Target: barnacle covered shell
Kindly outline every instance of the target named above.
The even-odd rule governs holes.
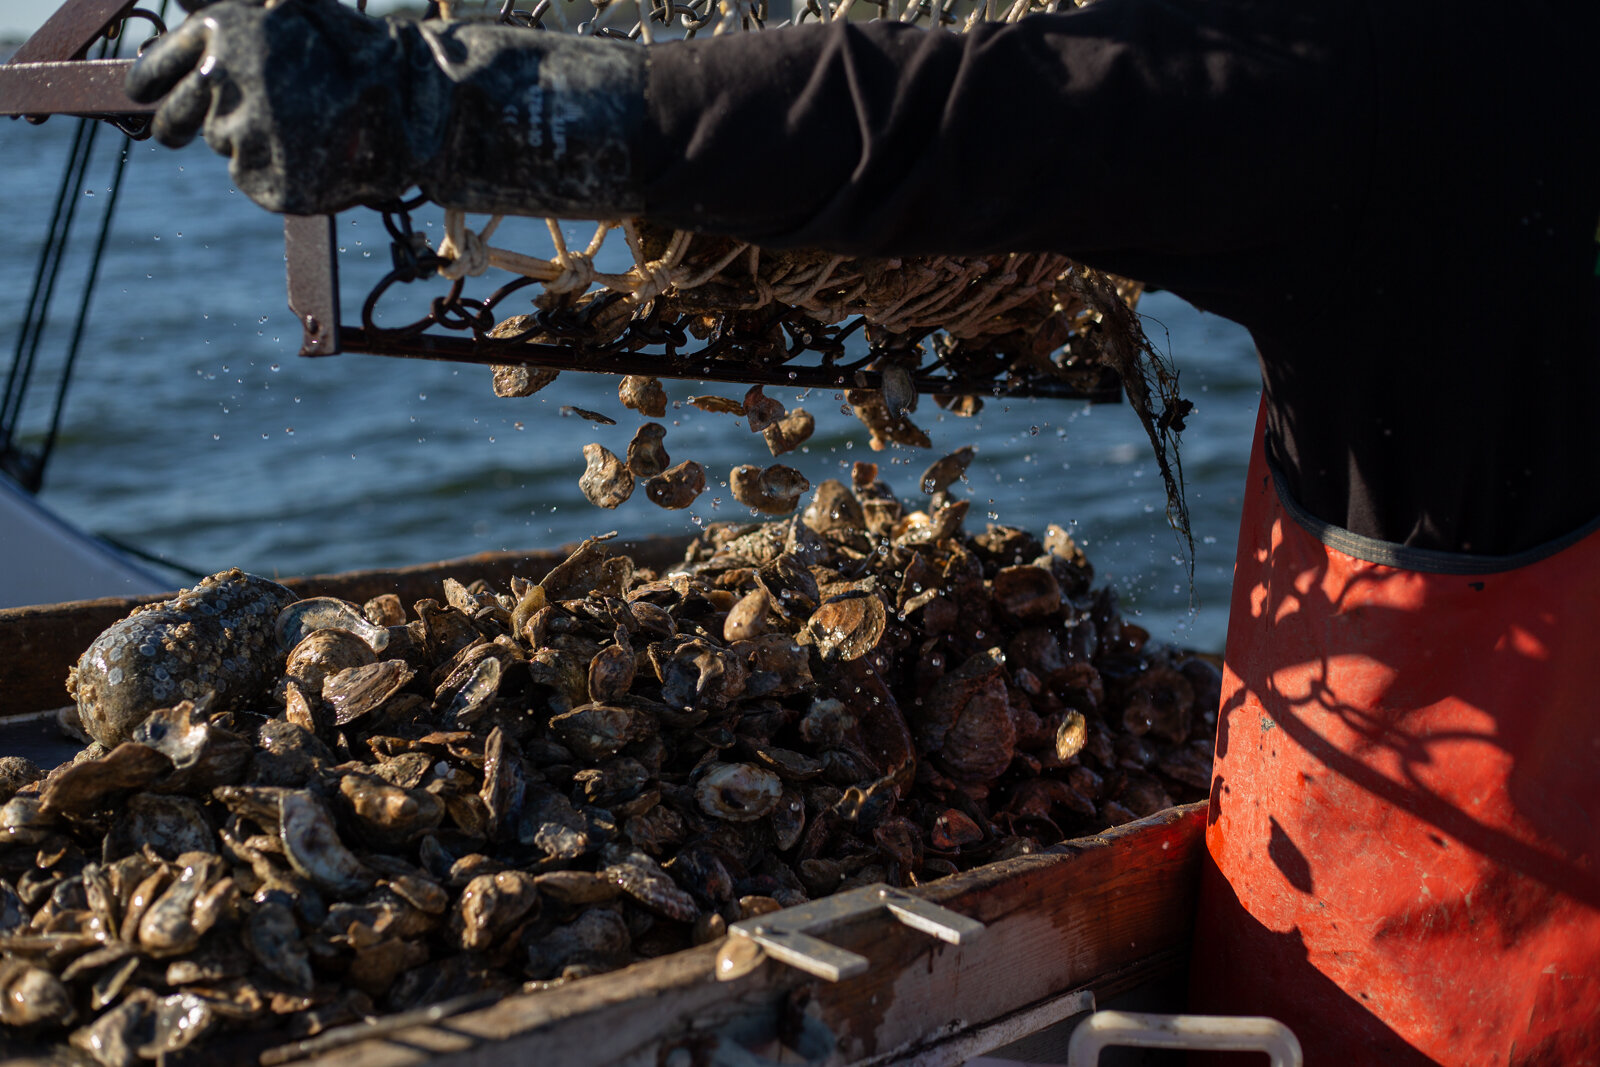
[[[282,661],[274,649],[276,616],[297,597],[279,584],[234,569],[211,576],[174,598],[141,608],[103,632],[88,648],[68,676],[67,691],[76,701],[85,730],[97,741],[111,748],[123,741],[151,710],[212,692],[217,710],[245,705],[264,696]]]

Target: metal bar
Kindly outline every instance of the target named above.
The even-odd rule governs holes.
[[[0,66],[0,116],[44,116],[62,114],[97,117],[149,114],[156,109],[156,104],[137,104],[126,97],[124,85],[132,60],[87,60],[66,62],[8,63]]]
[[[859,954],[846,950],[803,932],[780,929],[768,929],[758,926],[743,934],[760,945],[772,957],[799,969],[828,981],[835,982],[864,973],[869,968],[869,961]]]
[[[881,884],[873,884],[755,918],[736,922],[729,927],[729,943],[744,937],[759,944],[770,956],[829,981],[838,981],[865,972],[870,962],[860,955],[812,936],[812,931],[823,931],[886,909],[904,924],[953,944],[969,942],[984,931],[983,924],[931,902]],[[735,977],[718,972],[721,979]]]
[[[68,0],[49,17],[13,54],[8,65],[29,64],[80,59],[86,54],[88,47],[101,37],[110,25],[120,19],[135,6],[133,0]]]
[[[888,888],[882,892],[884,906],[905,925],[949,943],[958,944],[969,942],[984,931],[983,923],[934,904],[922,898]]]
[[[520,342],[496,346],[477,343],[470,338],[419,334],[403,339],[371,338],[362,326],[341,325],[338,350],[373,355],[485,365],[520,364],[562,370],[575,370],[599,373],[649,375],[664,378],[803,388],[881,388],[881,376],[875,371],[856,371],[847,378],[834,369],[785,363],[772,365],[733,360],[667,356],[645,352],[610,353],[599,358],[570,346]],[[1004,381],[955,379],[933,375],[915,375],[912,382],[919,393],[935,395],[980,395],[1082,400],[1098,403],[1118,403],[1122,388],[1110,370],[1093,388],[1085,389],[1057,380],[1031,382],[1021,388],[1009,388]]]
[[[330,356],[340,352],[344,329],[339,324],[340,302],[333,216],[292,216],[285,216],[284,225],[288,305],[302,327],[301,356]]]

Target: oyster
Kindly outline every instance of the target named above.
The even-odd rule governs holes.
[[[750,764],[711,764],[697,782],[695,794],[701,810],[716,817],[739,822],[754,821],[772,813],[778,807],[783,791],[782,781],[777,774]]]
[[[975,449],[968,445],[943,457],[928,467],[922,476],[919,485],[921,491],[930,495],[942,492],[964,475],[975,455]]]
[[[742,465],[733,469],[730,476],[730,490],[737,501],[756,510],[773,514],[785,514],[792,511],[798,506],[801,495],[810,488],[810,484],[799,471],[786,466],[774,465],[764,469],[751,465]]]
[[[386,627],[373,624],[353,605],[335,598],[320,597],[301,600],[285,607],[279,614],[276,621],[276,631],[280,647],[287,652],[296,648],[310,635],[321,630],[340,630],[352,634],[368,644],[374,653],[381,652],[387,647],[389,632]]]
[[[802,408],[796,408],[767,426],[763,431],[763,436],[772,455],[777,456],[790,452],[804,444],[815,432],[815,418]]]
[[[758,384],[752,387],[747,393],[744,399],[744,413],[748,418],[749,427],[752,433],[761,433],[777,424],[785,412],[782,403],[772,398],[766,397],[762,386]]]
[[[556,380],[559,372],[553,369],[533,367],[522,364],[494,365],[492,369],[492,388],[496,396],[504,398],[531,396]],[[491,336],[498,336],[500,329],[514,320],[507,320],[491,330]],[[530,318],[532,316],[517,316],[513,319]]]
[[[627,469],[634,477],[649,479],[661,475],[670,466],[670,458],[663,444],[666,429],[658,423],[648,422],[642,424],[627,447]]]
[[[603,508],[613,509],[625,502],[632,493],[634,486],[634,476],[626,465],[611,451],[596,443],[584,445],[583,452],[587,466],[579,481],[580,489],[591,503]]]
[[[278,612],[297,598],[285,587],[235,569],[211,576],[170,600],[142,607],[98,636],[69,673],[66,690],[76,702],[85,729],[97,741],[109,747],[119,744],[154,709],[212,693],[217,710],[246,704],[264,694],[282,662],[272,649]]]
[[[646,484],[646,495],[652,502],[671,511],[689,507],[706,487],[704,471],[700,464],[690,460],[678,464],[650,479]]]
[[[517,871],[504,871],[473,878],[462,891],[455,920],[462,946],[470,951],[488,948],[506,935],[539,904],[539,890],[533,875]]]
[[[892,411],[882,391],[867,389],[852,389],[847,391],[846,398],[857,418],[866,426],[870,433],[869,446],[873,451],[881,451],[893,443],[923,448],[931,448],[931,441],[924,431],[915,426],[904,412],[904,407]]]
[[[619,399],[624,406],[648,417],[657,418],[665,416],[668,400],[666,393],[659,379],[651,376],[629,375],[623,377],[619,383],[618,392]]]
[[[329,892],[346,896],[354,895],[368,888],[374,880],[370,872],[340,840],[329,813],[323,803],[311,794],[298,791],[286,791],[279,798],[279,824],[284,853],[295,870]]]

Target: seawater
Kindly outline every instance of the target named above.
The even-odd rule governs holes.
[[[583,443],[598,441],[621,455],[640,419],[617,403],[614,378],[571,372],[532,398],[497,399],[485,368],[357,355],[308,360],[297,356],[301,330],[286,308],[281,221],[234,190],[224,161],[199,143],[176,152],[104,128],[87,179],[71,192],[83,211],[22,421],[25,442],[42,434],[117,150],[131,153],[83,345],[40,499],[71,522],[199,572],[238,567],[278,576],[406,565],[494,550],[549,548],[613,529],[625,537],[692,534],[704,523],[753,519],[725,488],[728,471],[736,464],[774,462],[760,438],[731,416],[703,413],[683,402],[698,392],[740,396],[742,386],[670,382],[666,445],[674,460],[700,460],[713,484],[687,512],[660,511],[639,493],[614,512],[594,508],[579,493]],[[1050,400],[990,400],[975,419],[945,415],[925,397],[914,418],[933,438],[933,451],[897,448],[875,453],[836,390],[768,390],[818,417],[818,431],[804,451],[783,458],[813,481],[848,478],[852,462],[870,459],[908,504],[924,467],[945,453],[971,443],[978,456],[957,491],[971,500],[970,529],[992,520],[1041,532],[1051,521],[1070,527],[1133,618],[1160,639],[1214,652],[1222,649],[1245,465],[1260,387],[1252,345],[1243,329],[1159,292],[1139,304],[1148,334],[1179,367],[1182,392],[1196,403],[1181,451],[1194,532],[1193,589],[1167,521],[1162,482],[1144,433],[1127,406]],[[1,120],[0,356],[9,364],[76,119],[56,117],[41,125]],[[357,322],[361,299],[389,265],[388,239],[376,214],[356,210],[337,219],[345,322]],[[417,284],[383,305],[379,318],[391,325],[417,314],[442,287]],[[547,254],[550,240],[535,220],[515,220],[497,232],[495,243]],[[559,412],[565,404],[606,412],[619,424],[602,427]],[[593,226],[567,226],[569,244],[586,245]],[[424,229],[437,246],[439,219]]]

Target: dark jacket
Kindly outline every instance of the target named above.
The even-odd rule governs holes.
[[[1260,350],[1272,455],[1291,494],[1314,516],[1355,533],[1418,548],[1496,556],[1529,551],[1585,527],[1600,514],[1600,452],[1590,435],[1590,406],[1600,400],[1600,79],[1592,75],[1597,34],[1592,5],[1423,0],[1101,0],[1087,8],[953,36],[886,23],[848,24],[661,45],[651,52],[649,137],[640,150],[648,214],[661,221],[748,238],[768,246],[820,246],[861,254],[1050,250],[1165,288],[1249,328]]]

